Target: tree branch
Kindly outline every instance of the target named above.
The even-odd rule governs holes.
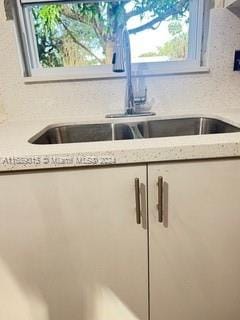
[[[184,0],[182,0],[176,7],[172,8],[170,8],[161,15],[159,15],[155,18],[148,22],[140,26],[129,30],[129,34],[135,34],[139,32],[143,31],[147,29],[153,29],[155,25],[155,24],[160,23],[165,20],[171,16],[177,15],[180,11],[181,8],[184,8],[186,11],[186,6],[188,1]],[[138,9],[138,14],[144,13],[146,11],[146,7],[145,10],[144,8],[142,13],[140,9],[139,11]],[[134,16],[137,11],[137,10],[133,11],[135,12],[133,16]]]
[[[102,60],[99,58],[89,49],[83,44],[79,41],[77,39],[70,29],[67,26],[60,18],[60,21],[64,28],[67,32],[68,34],[77,45],[78,45],[92,56],[101,64],[102,64]]]
[[[64,8],[62,12],[62,13],[65,17],[70,19],[81,23],[86,25],[87,26],[92,26],[95,32],[97,37],[101,40],[102,44],[104,42],[103,35],[103,26],[100,26],[97,22],[95,17],[93,17],[93,20],[91,24],[85,18],[84,20],[84,15],[81,16],[81,15],[66,8]],[[98,14],[101,15],[100,11],[98,9]]]
[[[140,7],[139,7],[127,13],[126,12],[126,16],[127,20],[135,16],[143,14],[148,11],[156,11],[157,8],[154,8],[154,6],[150,4],[151,5],[147,5]],[[181,7],[182,8],[186,9],[189,4],[189,0],[182,0],[178,3],[177,3],[175,7],[173,6],[172,6],[168,9],[168,13],[171,10],[178,8],[177,11],[180,11]]]
[[[135,28],[128,30],[129,34],[134,34],[138,33],[147,29],[151,29],[154,28],[154,25],[161,22],[165,20],[166,19],[162,19],[159,17],[156,18],[147,23]]]
[[[69,10],[69,8],[65,6],[64,5],[62,12],[62,14],[66,17],[79,22],[86,24],[88,24],[83,18],[85,17],[81,17],[79,14],[72,12],[74,11]]]

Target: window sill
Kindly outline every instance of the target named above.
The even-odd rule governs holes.
[[[25,77],[23,78],[25,84],[30,84],[58,82],[62,82],[94,80],[115,79],[125,78],[125,73],[115,73],[107,71],[109,72],[95,73],[85,73],[81,72],[63,73],[51,73],[41,74]],[[210,73],[210,68],[203,66],[192,66],[188,67],[184,66],[183,68],[161,68],[161,70],[157,68],[155,70],[151,68],[151,69],[146,68],[145,70],[142,70],[141,75],[148,77],[159,76],[184,75],[191,74],[195,74]]]

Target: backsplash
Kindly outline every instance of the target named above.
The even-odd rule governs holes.
[[[1,87],[0,89],[0,122],[4,121],[6,118],[5,109],[4,111],[3,102],[3,98],[1,94]]]
[[[3,5],[1,0],[0,11],[0,111],[2,113],[1,105],[3,105],[9,120],[17,120],[52,119],[68,117],[73,117],[79,120],[89,117],[102,116],[106,114],[123,110],[125,83],[124,79],[67,82],[32,84],[24,84],[19,63],[13,21],[6,21]],[[180,110],[195,113],[200,113],[208,110],[213,111],[239,108],[240,96],[239,86],[240,82],[240,74],[232,71],[234,51],[240,48],[240,20],[226,9],[217,9],[211,11],[210,27],[208,43],[208,65],[211,73],[152,77],[147,79],[148,90],[150,99],[153,98],[155,102],[153,108],[158,113],[162,115],[168,115]]]

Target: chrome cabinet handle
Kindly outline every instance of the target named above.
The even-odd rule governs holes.
[[[141,224],[141,215],[140,198],[140,183],[139,178],[135,178],[135,193],[136,209],[136,222],[137,224]]]
[[[147,230],[148,223],[147,208],[147,200],[146,191],[146,187],[144,183],[140,183],[140,195],[141,213],[141,220],[142,228],[146,230]]]
[[[158,210],[158,221],[161,223],[163,223],[163,177],[159,176],[158,179],[157,186],[158,184],[158,202],[157,206]]]

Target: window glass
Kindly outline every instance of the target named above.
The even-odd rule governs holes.
[[[39,65],[45,68],[54,67],[67,67],[111,64],[113,48],[114,32],[117,24],[121,19],[125,19],[130,35],[133,62],[148,62],[182,60],[186,59],[188,55],[189,23],[189,0],[184,1],[168,0],[132,0],[124,3],[114,2],[98,2],[87,3],[79,2],[59,4],[55,3],[45,4],[28,5],[26,8],[27,15],[33,30],[34,39]]]

